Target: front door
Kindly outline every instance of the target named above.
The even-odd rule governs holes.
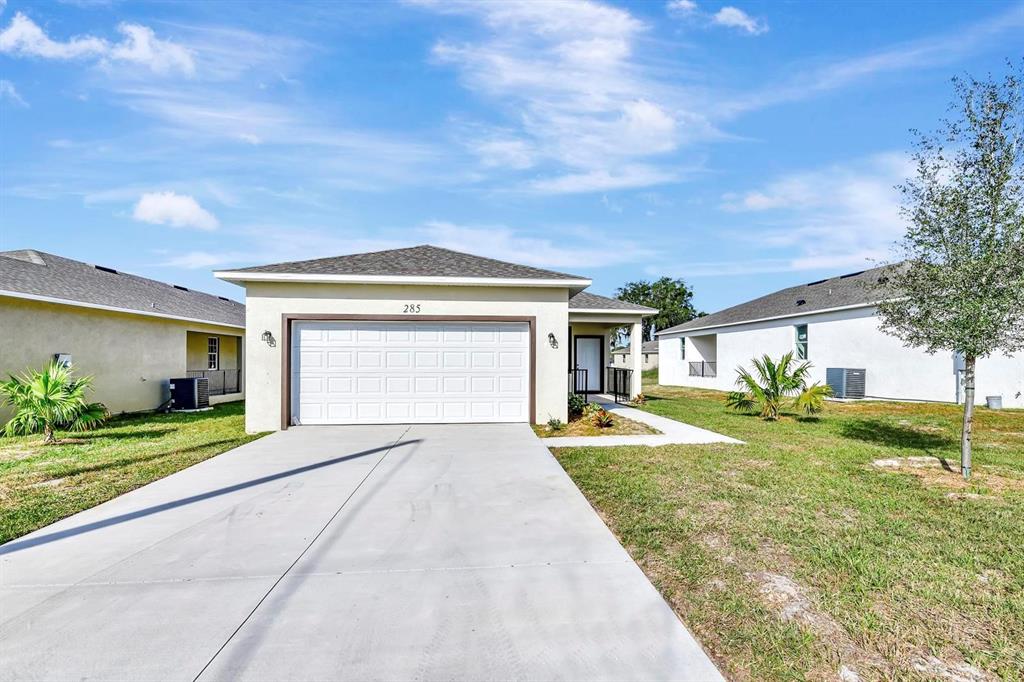
[[[587,369],[587,392],[600,392],[602,387],[603,355],[603,338],[598,336],[576,336],[575,341],[575,369]]]

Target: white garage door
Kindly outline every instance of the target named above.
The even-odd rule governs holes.
[[[523,422],[529,420],[529,390],[530,344],[528,323],[441,323],[313,321],[294,323],[292,338],[292,424],[454,423],[461,422]]]

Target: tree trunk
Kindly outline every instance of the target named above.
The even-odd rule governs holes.
[[[49,423],[44,426],[44,437],[43,444],[47,445],[55,443],[56,441],[53,428]]]
[[[973,416],[975,396],[975,368],[976,360],[973,355],[967,355],[965,359],[964,382],[964,408],[961,443],[961,471],[964,479],[969,479],[971,475],[971,453]]]

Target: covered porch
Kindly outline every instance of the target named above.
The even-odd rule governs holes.
[[[210,400],[212,404],[239,400],[244,397],[243,358],[243,336],[194,331],[188,331],[186,341],[186,377],[202,377],[208,380]]]
[[[569,388],[571,392],[589,394],[609,394],[619,401],[628,401],[642,392],[642,319],[657,312],[653,309],[583,292],[570,299],[568,337],[569,341],[568,356]],[[613,365],[611,353],[614,341],[623,327],[627,329],[629,340],[629,362],[625,365]]]

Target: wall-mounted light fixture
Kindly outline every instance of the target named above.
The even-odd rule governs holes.
[[[553,332],[549,332],[548,337],[548,342],[552,348],[558,348],[558,342]]]
[[[276,341],[273,335],[269,330],[265,330],[261,335],[261,340],[266,343],[270,347],[276,347]]]

